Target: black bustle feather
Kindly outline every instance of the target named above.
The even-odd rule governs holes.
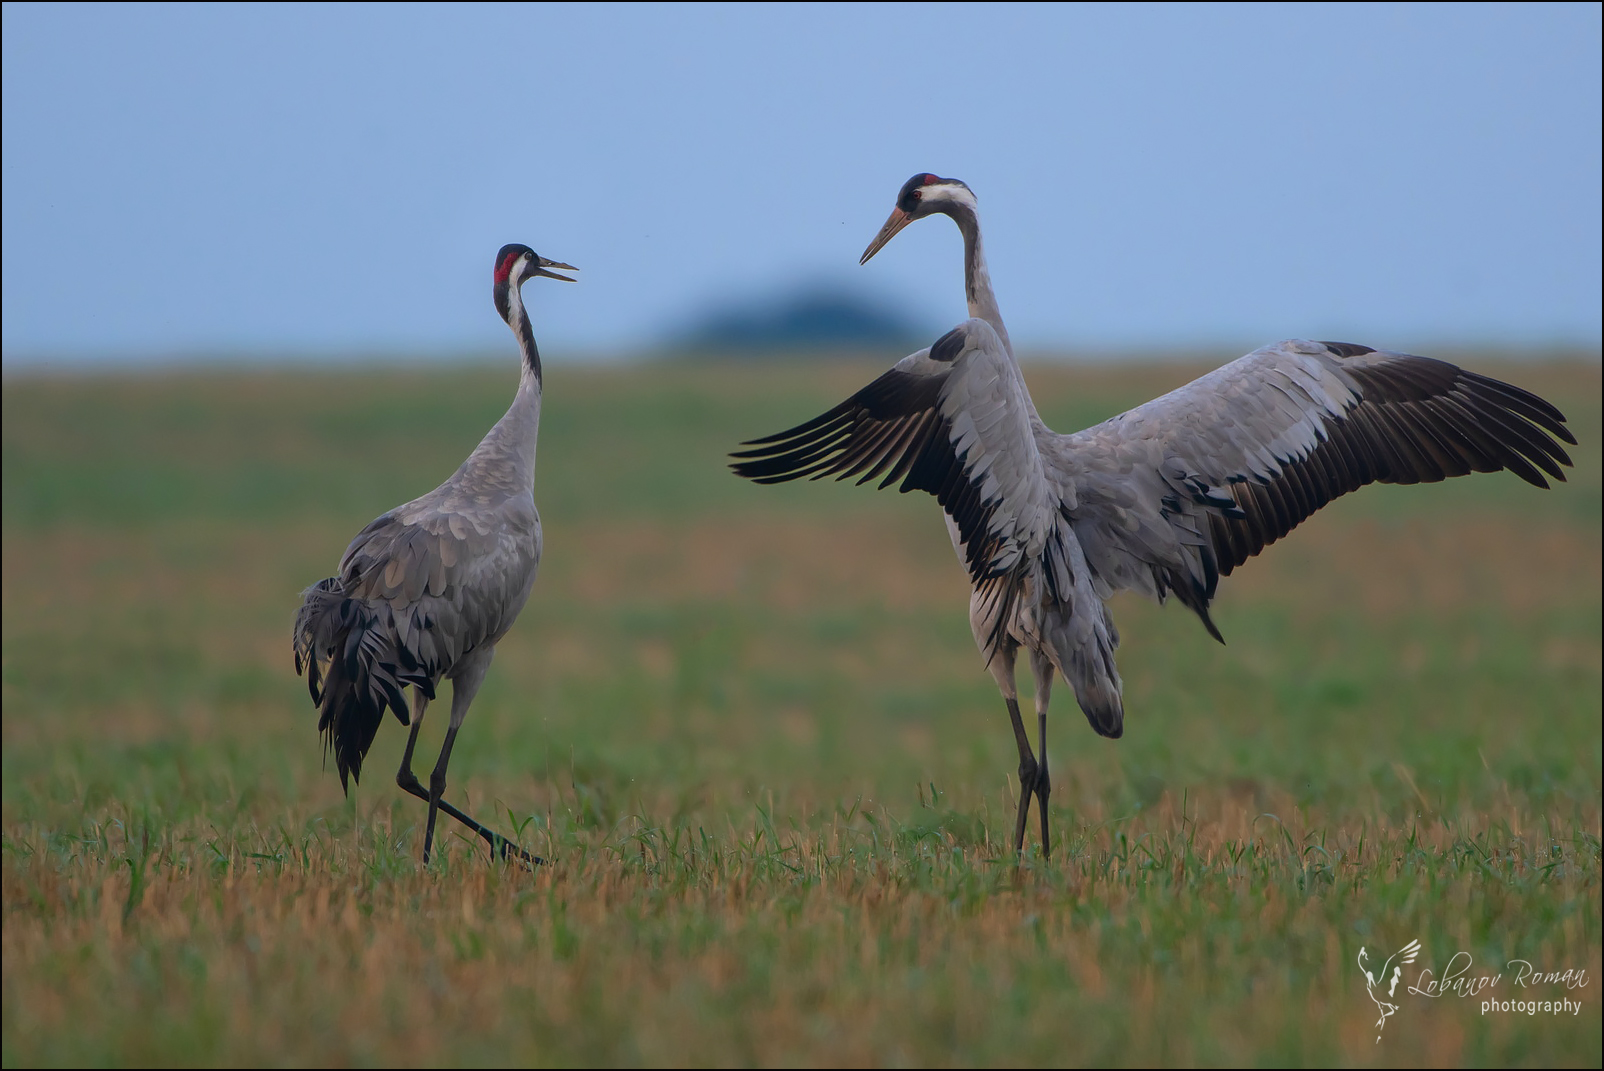
[[[306,590],[294,627],[294,650],[297,673],[305,672],[312,697],[320,712],[318,728],[324,738],[325,752],[333,751],[344,791],[349,791],[349,780],[359,781],[362,764],[388,709],[403,726],[411,722],[403,688],[411,684],[432,700],[434,693],[434,677],[406,646],[397,642],[388,607],[376,608],[365,600],[344,595],[339,578],[329,578]]]

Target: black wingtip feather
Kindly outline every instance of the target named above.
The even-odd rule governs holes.
[[[1219,574],[1223,576],[1282,537],[1320,506],[1371,482],[1403,483],[1431,482],[1475,472],[1507,470],[1533,486],[1546,489],[1566,479],[1563,469],[1574,464],[1561,443],[1576,444],[1559,408],[1522,388],[1430,358],[1400,356],[1340,365],[1359,387],[1359,399],[1345,413],[1327,418],[1318,443],[1307,455],[1287,460],[1278,474],[1262,482],[1250,479],[1230,484],[1241,518],[1211,514],[1208,536],[1217,553]],[[1324,343],[1340,359],[1376,352],[1352,344]]]

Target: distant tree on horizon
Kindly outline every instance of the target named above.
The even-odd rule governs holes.
[[[818,285],[777,296],[734,302],[708,311],[672,340],[672,349],[681,353],[744,354],[754,356],[793,355],[800,352],[823,353],[860,352],[867,349],[917,347],[918,330],[907,316],[883,302],[861,296],[838,286]]]

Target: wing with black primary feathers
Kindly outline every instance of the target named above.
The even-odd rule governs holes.
[[[1170,587],[1208,623],[1207,608],[1220,576],[1227,575],[1335,498],[1373,482],[1409,484],[1507,468],[1535,486],[1546,487],[1572,462],[1560,442],[1575,444],[1559,410],[1533,393],[1439,360],[1346,344],[1293,340],[1260,349],[1141,407],[1075,435],[1057,437],[1048,454],[1075,484],[1079,503],[1074,525],[1093,568],[1111,589],[1131,588],[1162,596]],[[1170,547],[1154,528],[1167,525]]]
[[[1058,516],[1027,415],[1032,412],[1022,379],[991,326],[976,318],[957,327],[928,348],[909,356],[851,398],[822,415],[786,431],[745,443],[750,449],[734,453],[733,471],[762,484],[805,478],[856,478],[859,485],[879,478],[882,489],[901,480],[900,492],[924,491],[933,495],[956,526],[970,580],[993,606],[996,631],[1004,628],[1021,579],[1048,543]]]

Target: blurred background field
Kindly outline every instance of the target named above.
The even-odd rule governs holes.
[[[453,755],[451,797],[552,861],[533,875],[494,867],[452,828],[439,866],[417,867],[423,808],[392,785],[405,733],[387,723],[349,801],[322,765],[312,706],[290,666],[289,623],[302,588],[328,574],[360,525],[445,478],[505,407],[515,381],[510,366],[8,377],[3,407],[3,1054],[5,1064],[845,1064],[1170,1063],[1597,1064],[1600,1036],[1600,367],[1595,360],[1537,363],[1441,353],[1544,394],[1566,411],[1580,442],[1571,481],[1545,494],[1503,473],[1414,488],[1370,488],[1330,506],[1225,583],[1215,616],[1229,644],[1218,647],[1185,609],[1118,600],[1128,719],[1123,741],[1098,739],[1064,693],[1051,720],[1055,854],[1015,870],[1005,849],[1016,764],[1006,717],[966,627],[966,584],[931,499],[830,484],[758,488],[724,470],[726,451],[833,405],[878,370],[855,362],[551,367],[536,486],[547,548],[533,598],[500,653]],[[1433,968],[1463,950],[1490,974],[1511,958],[1590,972],[1580,1017],[1481,1015],[1475,1000],[1410,998],[1377,1038],[1356,952],[1387,955],[1418,936]],[[1045,420],[1062,431],[1084,426],[1186,381],[1202,367],[1033,364],[1026,374]],[[426,754],[438,747],[444,718],[424,730]]]

